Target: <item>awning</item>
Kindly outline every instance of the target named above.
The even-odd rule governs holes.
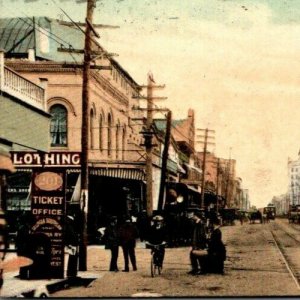
[[[194,187],[190,185],[187,185],[187,188],[192,191],[200,194],[200,192]]]
[[[134,180],[146,180],[146,176],[144,171],[140,169],[120,168],[95,168],[90,170],[90,175],[92,175],[110,177],[125,179]]]
[[[186,163],[183,164],[190,170],[193,170],[199,173],[200,174],[202,174],[202,170],[194,166],[190,165]]]
[[[167,186],[169,189],[173,189],[179,194],[185,193],[189,191],[196,192],[194,193],[202,194],[193,186],[189,185],[182,182],[167,182]]]

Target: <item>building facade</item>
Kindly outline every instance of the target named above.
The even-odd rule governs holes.
[[[67,188],[66,193],[68,208],[78,210],[80,194],[78,191],[80,186],[82,103],[82,68],[84,35],[69,23],[46,18],[31,20],[25,18],[22,23],[17,20],[0,20],[0,30],[7,32],[0,38],[0,46],[7,46],[8,40],[17,42],[6,47],[7,65],[27,79],[37,84],[42,80],[47,86],[45,109],[51,116],[50,127],[44,137],[38,137],[38,141],[48,144],[50,150],[46,153],[39,153],[33,149],[25,151],[12,150],[12,156],[19,175],[30,179],[33,169],[42,167],[63,169],[67,175]],[[92,234],[106,222],[108,216],[113,215],[135,214],[145,209],[145,195],[146,185],[144,136],[145,120],[144,111],[140,109],[141,88],[116,60],[112,59],[98,43],[93,43],[93,50],[99,54],[93,61],[91,66],[89,90],[89,138],[88,153],[89,175],[89,199],[88,230]],[[193,156],[194,112],[189,110],[188,118],[180,123],[179,133],[182,123],[190,125],[184,125],[187,141],[172,131],[172,139],[169,149],[169,157],[167,166],[169,177],[176,182],[185,171],[181,166],[184,162],[188,165]],[[162,154],[164,146],[164,135],[156,130],[153,137],[153,210],[156,210],[161,176]],[[67,39],[72,47],[61,47],[52,37],[59,34]],[[29,209],[30,189],[30,180],[26,180],[22,190],[27,192],[25,199]],[[18,27],[18,37],[14,36],[15,32]],[[17,183],[12,181],[12,188]],[[23,37],[23,41],[17,41]]]
[[[46,108],[46,96],[47,92],[44,79],[41,78],[37,84],[28,80],[20,74],[16,72],[5,64],[4,52],[0,50],[0,89],[1,93],[0,98],[0,192],[1,208],[7,212],[9,226],[16,224],[12,220],[14,213],[28,209],[29,200],[28,197],[29,192],[30,178],[26,172],[25,176],[16,171],[11,153],[15,151],[33,151],[36,153],[44,153],[49,151],[49,140],[48,136],[50,125],[50,116]],[[29,156],[25,158],[29,161]]]
[[[287,168],[288,166],[288,196],[290,205],[299,205],[300,203],[300,151],[298,154],[298,158],[297,160],[293,160],[289,158],[288,161]]]

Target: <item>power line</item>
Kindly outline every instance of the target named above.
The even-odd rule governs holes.
[[[24,18],[18,17],[18,19],[25,23],[34,29],[35,29],[42,34],[48,37],[54,41],[61,46],[63,46],[61,42],[57,41],[59,40],[68,45],[69,48],[74,48],[71,44],[63,39],[57,35],[40,26],[36,21],[27,15],[23,12],[21,12],[28,20],[32,20],[32,22],[25,21],[27,20]],[[76,64],[79,64],[77,60],[75,58],[71,53],[69,53],[72,58]],[[31,23],[33,22],[36,25],[39,27],[38,29]],[[4,5],[7,10],[13,11],[7,7]],[[40,30],[39,28],[43,29],[43,31]],[[50,35],[48,35],[44,32],[46,32]],[[54,36],[55,38],[51,37]]]
[[[70,17],[57,3],[53,0],[52,1],[67,17],[76,27],[79,31],[83,33],[84,37],[85,35],[85,31]],[[105,55],[108,56],[107,50],[106,52],[102,47],[102,46],[98,45],[100,44],[92,38],[90,38],[91,42],[93,42],[98,48],[102,48],[103,54],[107,54]]]
[[[43,31],[36,27],[34,27],[31,23],[27,22],[24,18],[20,18],[19,16],[18,20],[19,19],[30,26],[34,29],[35,29],[42,34],[48,37],[54,41],[61,46],[64,46],[58,40],[52,37],[53,36],[54,36],[59,39],[65,43],[70,47],[68,48],[73,48],[73,46],[67,42],[60,38],[58,36],[51,32],[47,30],[43,27],[43,28],[39,26],[40,25],[35,22],[37,21],[33,21],[37,26],[43,29]],[[80,64],[78,62],[72,54],[73,53],[68,52],[76,64]],[[44,31],[45,31],[50,34],[48,36]],[[26,17],[26,18],[30,19],[31,18],[25,15]]]
[[[49,31],[42,27],[35,21],[33,21],[36,25],[44,30],[43,32],[40,29],[36,28],[40,33],[48,37],[54,41],[61,46],[62,44],[57,40],[58,39],[63,42],[68,45],[69,48],[73,48],[74,49],[73,45],[63,39],[57,35]],[[33,24],[25,19],[19,17],[18,19],[25,23],[31,27],[34,28]],[[76,64],[79,64],[72,54],[73,53],[68,52]],[[27,19],[31,20],[31,18],[29,16],[22,12],[22,13]],[[47,35],[44,31],[48,33],[50,35]],[[57,38],[57,39],[56,39],[52,37],[50,36],[53,36]],[[97,73],[101,71],[99,70],[97,70]],[[135,121],[131,120],[132,122],[136,123]],[[137,126],[141,125],[137,123]],[[132,126],[134,125],[130,125],[130,127]],[[81,72],[80,75],[82,76]]]

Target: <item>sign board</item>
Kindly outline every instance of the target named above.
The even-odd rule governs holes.
[[[15,167],[79,167],[81,163],[81,152],[52,152],[46,153],[30,151],[12,151],[10,152],[13,163]]]
[[[65,209],[66,204],[65,199],[65,175],[63,171],[55,171],[52,169],[40,169],[33,172],[32,181],[31,211],[37,221],[35,223],[32,227],[33,234],[44,234],[49,238],[51,246],[50,273],[50,278],[63,278],[64,274],[64,231]]]

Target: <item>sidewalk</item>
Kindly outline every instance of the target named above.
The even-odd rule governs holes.
[[[59,279],[54,279],[26,280],[17,278],[19,271],[15,271],[13,272],[4,272],[3,279],[4,279],[4,283],[1,290],[0,295],[1,298],[16,297],[48,297],[52,293],[71,286],[78,286],[82,285],[86,286],[93,280],[101,278],[105,274],[100,274],[95,272],[85,271],[83,272],[79,271],[76,278],[72,280],[67,278]],[[14,253],[7,253],[7,259],[11,259],[17,255]],[[65,264],[65,274],[66,272],[66,266],[67,258]]]
[[[103,277],[106,273],[102,273],[90,271],[83,271],[85,272],[78,271],[77,279],[71,281],[67,278],[61,279],[50,279],[30,280],[26,280],[17,278],[19,271],[12,272],[5,272],[3,277],[4,281],[0,294],[1,297],[23,297],[21,296],[37,297],[48,296],[52,293],[68,287],[72,285],[73,286],[88,285],[90,281]],[[88,245],[88,251],[94,249],[105,249],[104,245]],[[145,249],[146,247],[144,242],[137,242],[137,248],[141,249]],[[16,256],[16,253],[10,252],[6,255],[6,259],[11,259]],[[65,264],[65,273],[66,275],[67,257],[66,255]]]

